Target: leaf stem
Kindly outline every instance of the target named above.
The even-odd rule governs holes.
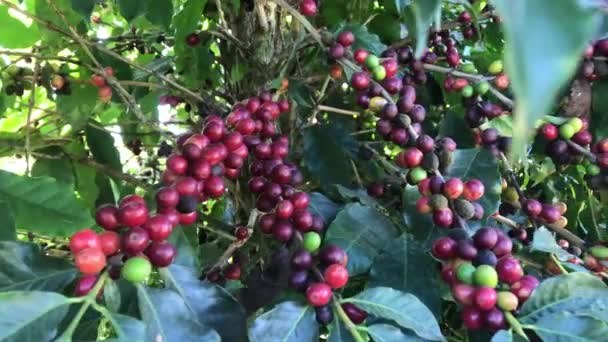
[[[511,312],[505,310],[504,314],[507,321],[515,333],[519,335],[527,341],[529,341],[528,337],[523,330],[523,326],[521,324],[517,319]]]
[[[67,328],[56,340],[58,342],[67,342],[72,340],[72,336],[79,323],[89,307],[90,306],[95,303],[97,295],[103,286],[109,275],[107,271],[104,271],[101,275],[97,281],[95,285],[85,297],[83,297],[83,303],[79,310],[74,317]]]
[[[353,338],[357,342],[365,342],[365,339],[360,335],[359,331],[358,326],[353,323],[349,318],[345,311],[344,311],[336,297],[333,297],[333,304],[335,312],[338,314],[339,319],[343,322]]]
[[[551,253],[551,258],[558,267],[560,270],[562,274],[567,274],[569,273],[563,266],[561,262],[555,255],[556,254]]]

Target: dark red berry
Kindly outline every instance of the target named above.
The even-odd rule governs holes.
[[[118,215],[118,209],[113,205],[108,204],[100,206],[97,210],[95,218],[98,225],[107,230],[116,230],[119,226],[119,222],[117,217]]]
[[[149,259],[152,264],[157,267],[166,267],[170,265],[173,261],[175,257],[177,252],[174,246],[170,243],[165,241],[159,242],[153,242],[145,249],[145,254]]]

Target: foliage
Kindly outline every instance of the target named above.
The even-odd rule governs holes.
[[[283,0],[253,1],[160,0],[154,1],[0,0],[0,319],[0,341],[183,341],[443,341],[600,340],[608,333],[607,262],[608,170],[607,73],[606,5],[600,1],[412,0],[349,1]],[[500,300],[481,312],[480,296],[488,287],[493,294],[513,293],[517,303],[511,308]],[[501,264],[511,257],[523,270],[512,282]],[[178,201],[164,207],[160,193],[178,188]],[[145,266],[126,276],[125,265],[135,257]],[[145,234],[145,246],[135,246],[138,235]],[[217,153],[222,160],[201,166]],[[240,128],[249,117],[252,129]],[[462,263],[474,270],[466,277]],[[117,211],[101,218],[104,209]]]

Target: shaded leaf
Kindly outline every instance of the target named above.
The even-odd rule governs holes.
[[[368,195],[366,189],[359,188],[354,190],[340,185],[337,185],[336,187],[340,195],[345,199],[349,201],[358,200],[361,204],[369,206],[379,206],[379,203],[372,197]]]
[[[120,160],[120,155],[115,145],[114,139],[110,133],[105,130],[95,126],[87,125],[85,129],[85,137],[90,150],[95,160],[103,164],[108,165],[118,171],[122,170],[122,164]]]
[[[437,341],[443,341],[444,339],[437,322],[430,310],[412,294],[405,293],[388,287],[374,287],[366,290],[353,297],[343,300],[343,302],[349,302],[355,304],[372,315],[380,318],[384,318],[393,321],[403,328],[410,330],[423,339]]]
[[[357,144],[354,138],[345,130],[338,126],[316,125],[304,130],[303,135],[303,154],[305,167],[312,177],[324,185],[333,184],[349,184],[353,174],[352,167],[349,161],[351,155],[355,154],[357,150]]]
[[[61,236],[68,236],[78,230],[93,224],[94,222],[89,212],[75,196],[70,186],[60,183],[49,177],[31,178],[18,175],[0,170],[0,200],[9,204],[14,215],[17,227],[26,229],[46,235]]]
[[[415,18],[416,30],[416,43],[415,54],[416,58],[420,58],[427,44],[427,40],[429,28],[435,17],[436,12],[440,10],[440,0],[412,0],[411,8]]]
[[[170,25],[173,14],[173,5],[171,0],[159,0],[152,2],[148,3],[147,11],[145,15],[148,20],[152,23],[163,27],[168,29]]]
[[[375,342],[382,342],[405,341],[424,341],[414,335],[410,335],[405,333],[400,329],[394,326],[387,324],[374,324],[366,328],[369,334]]]
[[[211,341],[222,341],[216,331],[200,324],[192,313],[183,299],[178,293],[168,289],[160,289],[148,288],[138,284],[137,291],[140,313],[143,321],[146,322],[146,328],[145,341],[153,341],[160,338],[163,341],[192,341],[196,340]]]
[[[441,301],[440,284],[437,274],[435,261],[424,247],[425,245],[408,237],[404,234],[389,243],[375,260],[371,268],[368,287],[390,287],[404,292],[413,294],[419,299],[434,313],[436,317],[440,317]]]
[[[57,110],[68,123],[73,126],[73,129],[77,130],[83,127],[94,113],[94,109],[98,99],[98,89],[87,82],[79,83],[72,82],[70,84],[71,96],[57,96],[56,104],[57,106]]]
[[[58,327],[60,322],[63,318],[67,311],[69,302],[67,298],[57,293],[32,291],[31,292],[12,291],[0,293],[0,340],[5,341],[51,341],[56,336]]]
[[[355,341],[351,334],[343,323],[340,319],[335,318],[330,325],[330,329],[328,338],[328,342],[351,342]]]
[[[351,276],[357,275],[368,271],[376,256],[380,253],[381,249],[385,246],[397,236],[397,230],[390,220],[377,210],[357,203],[346,205],[340,212],[328,228],[325,239],[325,243],[336,245],[344,249],[349,258],[348,269]]]
[[[61,291],[64,287],[75,279],[77,272],[72,264],[63,259],[51,257],[44,255],[38,246],[32,243],[16,242],[6,242],[0,242],[0,291],[32,290]]]
[[[89,18],[91,15],[95,5],[95,2],[90,0],[71,0],[71,4],[73,9],[79,13],[85,18]]]
[[[129,22],[141,15],[146,13],[148,6],[146,1],[134,0],[117,0],[118,4],[119,10],[122,16]],[[155,5],[159,0],[155,1]]]
[[[565,260],[574,257],[563,248],[562,248],[556,243],[555,238],[551,232],[547,228],[543,227],[539,227],[539,228],[535,230],[534,235],[532,241],[531,251],[541,251],[554,254],[561,260]]]
[[[33,177],[37,177],[48,176],[54,178],[59,182],[68,185],[73,186],[74,182],[74,174],[72,168],[72,164],[70,160],[66,158],[62,159],[37,159],[32,167],[31,173]]]
[[[341,206],[337,204],[328,198],[324,195],[318,192],[309,193],[310,202],[309,205],[309,210],[313,213],[321,216],[324,220],[326,224],[329,224],[335,217]]]
[[[591,8],[586,8],[578,1],[566,1],[557,5],[549,0],[515,2],[506,0],[499,0],[494,3],[503,21],[503,29],[505,37],[505,64],[517,101],[514,124],[513,152],[522,155],[530,132],[536,120],[549,113],[552,104],[555,100],[561,87],[571,78],[577,69],[579,61],[585,47],[594,36],[599,26],[599,12]],[[529,24],[532,21],[536,22],[532,30]],[[546,39],[552,36],[561,39]]]
[[[10,208],[7,203],[0,201],[0,241],[14,241],[16,238],[16,230],[14,217],[12,212]]]
[[[115,339],[111,339],[108,341],[135,342],[141,342],[145,341],[145,331],[146,327],[143,321],[137,319],[133,317],[128,316],[116,313],[111,314],[112,319],[111,323],[115,328],[119,336]]]
[[[37,41],[40,39],[37,27],[34,23],[28,27],[22,22],[9,14],[9,8],[6,6],[0,6],[0,23],[2,23],[2,28],[0,31],[0,46],[11,49],[20,48],[24,48],[32,46]]]
[[[205,282],[200,282],[194,269],[174,264],[169,267],[160,269],[161,276],[165,281],[166,286],[176,291],[183,299],[188,309],[201,324],[214,328],[219,333],[223,340],[230,341],[247,341],[247,335],[245,311],[241,305],[223,288],[211,283]]]
[[[369,32],[366,26],[359,24],[347,24],[349,25],[340,26],[337,30],[337,32],[346,31],[351,31],[356,37],[355,41],[352,46],[353,51],[360,48],[366,49],[370,52],[379,56],[386,48],[386,45],[380,41],[380,38],[375,34]]]
[[[315,315],[314,310],[311,306],[303,305],[293,302],[284,302],[276,306],[271,310],[256,318],[249,330],[249,337],[251,342],[280,341],[289,342],[313,342],[318,340],[318,325],[315,319]]]

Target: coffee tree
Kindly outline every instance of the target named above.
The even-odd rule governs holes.
[[[359,1],[273,0],[248,1],[164,0],[152,1],[0,0],[0,341],[332,341],[601,341],[608,332],[608,235],[606,230],[608,175],[608,105],[608,42],[604,20],[608,5],[604,1],[410,0]]]

